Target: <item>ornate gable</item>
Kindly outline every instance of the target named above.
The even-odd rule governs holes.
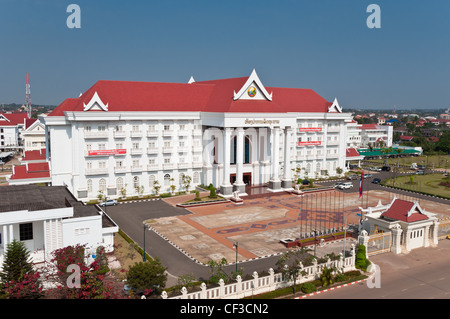
[[[272,101],[272,93],[269,94],[263,85],[256,72],[254,68],[251,74],[248,79],[242,87],[238,92],[234,92],[233,100],[265,100]]]
[[[108,111],[108,103],[105,105],[102,101],[97,93],[98,92],[95,92],[92,98],[88,103],[88,104],[83,103],[84,107],[84,111],[95,110],[99,110]]]

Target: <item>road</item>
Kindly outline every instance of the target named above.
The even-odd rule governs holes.
[[[386,253],[371,257],[370,260],[380,267],[379,288],[369,288],[366,282],[361,283],[325,292],[317,295],[306,297],[309,299],[450,299],[450,252],[450,240],[441,240],[437,247],[420,248],[413,250],[408,254],[403,255],[395,255],[391,253]],[[375,285],[378,281],[372,280],[371,282]]]

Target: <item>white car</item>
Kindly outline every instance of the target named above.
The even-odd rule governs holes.
[[[371,167],[370,170],[380,172],[382,169],[378,167]]]
[[[111,199],[104,201],[99,204],[99,206],[114,206],[118,204],[119,203],[115,200]]]
[[[348,189],[353,188],[353,184],[349,182],[345,183],[343,183],[337,186],[337,188],[344,190],[344,189]]]

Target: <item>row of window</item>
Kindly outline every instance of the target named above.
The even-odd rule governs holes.
[[[107,184],[106,179],[102,178],[98,181],[98,190],[106,194],[106,188]],[[141,176],[133,176],[133,189],[137,189],[142,186],[145,186],[141,182]],[[118,191],[125,187],[124,180],[122,177],[118,177],[115,184]],[[172,183],[172,178],[170,174],[164,174],[163,186],[170,186]],[[154,183],[156,180],[156,176],[151,174],[148,178],[148,187],[153,190]],[[200,172],[194,172],[192,180],[194,184],[200,184]],[[93,183],[92,179],[87,179],[87,189],[88,193],[92,193],[93,189]],[[178,182],[181,186],[183,184],[183,180],[185,175],[182,173],[178,175]]]
[[[106,150],[107,148],[107,143],[98,143],[94,144],[90,143],[86,143],[86,150]],[[148,147],[149,149],[153,149],[158,147],[158,143],[154,141],[150,141],[149,143],[148,141]],[[132,145],[132,149],[141,149],[141,143],[137,142],[133,142]],[[164,147],[172,147],[174,142],[170,141],[164,141],[163,146]],[[178,147],[185,147],[189,144],[182,140],[178,142]],[[115,149],[123,149],[125,144],[121,143],[115,143]],[[200,140],[194,140],[193,145],[194,143],[194,147],[199,147],[200,145]],[[95,146],[97,148],[92,148]]]
[[[325,170],[331,171],[331,168],[334,172],[337,168],[337,162],[333,161],[334,162],[327,162],[327,164],[322,166],[322,163],[317,161],[316,166],[314,171],[312,171],[313,166],[311,163],[307,163],[305,167],[304,166],[304,171],[307,175],[308,174],[316,172],[318,174],[325,175]]]
[[[122,160],[119,160],[115,161],[115,167],[118,168],[124,167],[126,166],[126,162]],[[148,158],[148,165],[154,165],[159,164],[159,162],[156,157],[152,158]],[[97,169],[98,168],[107,168],[107,161],[95,161],[98,165]],[[132,161],[132,167],[140,167],[141,165],[141,160],[137,159],[136,159]],[[170,157],[165,157],[167,158],[163,158],[163,163],[166,164],[172,164],[172,158]],[[86,168],[89,169],[93,169],[94,167],[93,161],[87,161],[86,164]],[[185,162],[186,158],[181,156],[182,157],[178,157],[178,162],[176,163],[187,163],[189,162]],[[193,162],[196,163],[200,162],[200,157],[198,156],[194,156],[193,158]]]
[[[149,124],[151,125],[147,125],[147,127],[148,131],[152,132],[156,132],[157,130],[157,125],[155,124]],[[142,127],[141,125],[132,125],[131,127],[131,131],[134,132],[140,132]],[[163,130],[166,131],[171,131],[174,127],[174,125],[168,124],[164,124],[163,126]],[[124,132],[124,126],[120,125],[116,125],[114,129],[117,132]],[[97,127],[97,131],[105,131],[107,130],[107,126],[105,125],[98,125]],[[187,125],[183,124],[178,124],[178,129],[181,130],[185,130],[187,129]],[[85,125],[84,130],[89,132],[93,130],[91,126],[86,126]],[[198,124],[194,124],[193,128],[194,130],[199,129],[202,127]]]
[[[298,137],[298,142],[307,141],[322,141],[322,136],[318,136],[314,137],[312,136],[308,136],[306,137]],[[337,141],[339,140],[339,136],[338,135],[334,135],[332,136],[327,136],[327,140],[328,142],[333,141]]]

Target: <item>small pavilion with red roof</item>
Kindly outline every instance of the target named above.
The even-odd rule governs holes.
[[[438,242],[438,219],[435,214],[424,210],[419,203],[400,199],[394,197],[391,203],[382,206],[381,202],[376,206],[365,209],[361,209],[364,217],[360,226],[365,233],[363,234],[367,236],[379,233],[392,232],[392,241],[391,251],[397,253],[404,253],[416,248],[432,246],[436,246]]]

